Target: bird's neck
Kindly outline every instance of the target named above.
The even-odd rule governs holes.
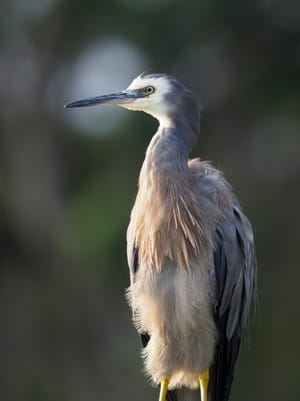
[[[185,269],[189,269],[190,261],[197,258],[207,249],[206,238],[203,234],[203,219],[195,191],[194,179],[189,170],[187,159],[192,144],[192,140],[184,141],[177,129],[160,127],[148,147],[146,157],[140,175],[138,193],[131,217],[131,222],[135,232],[135,245],[139,250],[139,256],[142,263],[146,263],[151,267],[159,270],[163,267],[166,257]]]
[[[164,128],[160,127],[153,137],[147,149],[146,156],[143,165],[141,173],[146,181],[148,176],[154,178],[159,175],[169,173],[174,174],[174,170],[180,170],[184,171],[187,167],[187,162],[189,150],[176,135],[176,130],[173,128]]]
[[[188,168],[188,154],[189,152],[187,148],[178,137],[177,131],[173,128],[166,128],[160,126],[150,143],[147,150],[145,159],[140,173],[139,182],[139,188],[138,195],[140,195],[149,202],[157,208],[161,210],[165,207],[170,207],[178,193],[184,193],[182,186],[186,185],[189,179]],[[167,195],[173,193],[173,198]]]
[[[193,123],[190,120],[182,118],[176,118],[176,116],[169,119],[159,119],[160,125],[156,133],[153,137],[149,145],[146,153],[146,157],[144,162],[143,169],[152,174],[163,172],[167,172],[168,168],[173,172],[175,168],[184,171],[187,167],[187,162],[189,154],[195,144],[200,128],[200,120]]]

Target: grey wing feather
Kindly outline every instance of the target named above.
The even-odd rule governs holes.
[[[229,398],[234,371],[239,352],[241,331],[247,322],[252,301],[253,296],[256,288],[256,267],[255,254],[252,229],[249,222],[242,212],[236,200],[230,211],[226,213],[225,219],[220,222],[217,227],[215,248],[214,255],[214,263],[216,284],[215,311],[215,320],[219,334],[219,340],[216,349],[214,362],[211,368],[211,379],[209,387],[209,401],[227,401]]]
[[[222,259],[215,260],[215,268],[218,292],[216,298],[216,311],[217,317],[221,317],[228,310],[228,321],[226,327],[226,335],[229,340],[231,338],[235,330],[244,327],[247,321],[256,285],[256,264],[252,230],[249,221],[241,211],[237,204],[233,206],[232,212],[227,217],[226,221],[219,223],[217,243],[215,254],[221,251],[222,255]]]

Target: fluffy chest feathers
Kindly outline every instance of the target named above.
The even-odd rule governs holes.
[[[201,206],[202,200],[198,190],[196,177],[192,174],[187,163],[185,167],[181,166],[164,165],[164,168],[157,169],[155,163],[146,162],[141,171],[139,189],[131,217],[131,223],[135,236],[135,245],[139,250],[139,262],[145,264],[160,272],[167,258],[184,270],[189,270],[192,261],[206,255],[209,249],[212,249],[212,223],[205,215]]]

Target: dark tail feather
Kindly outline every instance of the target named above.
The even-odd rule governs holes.
[[[177,394],[177,390],[168,390],[166,399],[168,400],[166,401],[178,401]]]
[[[208,401],[228,401],[230,395],[234,374],[235,367],[239,352],[240,344],[240,335],[238,331],[234,332],[230,340],[227,339],[224,327],[222,331],[222,324],[227,322],[227,317],[225,313],[225,316],[219,320],[219,329],[220,336],[218,344],[215,351],[214,361],[210,369],[210,376],[208,392]],[[224,317],[224,322],[222,321]]]
[[[182,389],[170,390],[168,391],[167,396],[167,401],[200,401],[200,391],[199,389],[195,390],[191,390],[186,388],[180,388]]]

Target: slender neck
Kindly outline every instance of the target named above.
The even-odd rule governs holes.
[[[178,169],[183,170],[187,169],[187,161],[189,154],[196,142],[200,127],[200,123],[193,124],[187,119],[175,117],[171,119],[171,123],[166,128],[161,121],[160,125],[156,133],[153,137],[148,147],[144,164],[146,171],[151,172],[155,171],[162,172],[171,169]]]
[[[159,271],[166,265],[166,259],[173,261],[183,270],[188,271],[192,265],[191,260],[197,260],[207,254],[206,250],[211,246],[209,233],[202,228],[209,227],[200,208],[193,183],[194,177],[189,171],[187,160],[189,153],[193,146],[197,136],[195,130],[191,126],[181,120],[176,125],[176,120],[173,120],[174,124],[169,124],[166,128],[161,123],[159,129],[150,142],[140,176],[138,193],[131,217],[132,232],[134,232],[134,245],[139,251],[139,262]]]

